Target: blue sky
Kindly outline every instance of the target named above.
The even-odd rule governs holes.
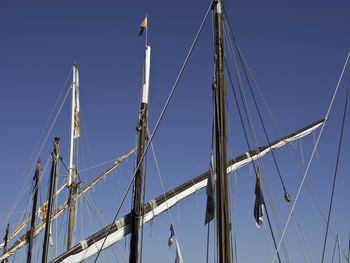
[[[2,168],[0,190],[0,238],[5,231],[7,214],[14,205],[18,195],[22,193],[14,214],[10,219],[11,229],[19,221],[31,190],[32,167],[41,145],[38,141],[59,95],[67,91],[69,85],[63,86],[75,61],[80,71],[80,92],[82,135],[79,144],[79,167],[83,169],[123,155],[135,145],[137,119],[142,73],[144,38],[138,37],[139,25],[147,13],[149,17],[149,42],[152,48],[151,67],[149,126],[152,131],[205,13],[210,1],[182,1],[164,2],[153,0],[133,2],[100,1],[62,1],[51,3],[44,1],[2,1],[0,5],[0,122],[0,163]],[[324,117],[349,50],[350,42],[348,13],[350,6],[348,1],[250,1],[225,1],[226,12],[237,40],[282,130],[286,134]],[[211,21],[209,17],[154,140],[154,144],[166,191],[207,170],[210,156],[212,111],[211,87],[213,68]],[[328,208],[347,82],[350,76],[348,67],[318,149],[318,156],[311,165],[308,181],[325,212]],[[266,259],[264,230],[256,228],[253,220],[254,188],[255,180],[249,166],[237,172],[235,189],[238,254],[240,261],[251,262]],[[206,229],[203,225],[206,199],[203,190],[171,210],[185,262],[203,262],[206,248]],[[133,158],[130,159],[92,191],[89,197],[103,213],[106,223],[112,220],[132,173]],[[344,138],[331,223],[336,233],[340,234],[345,248],[349,233],[348,188],[349,183],[347,157],[349,153],[349,138]],[[296,210],[315,261],[320,259],[325,226],[308,192],[303,188]],[[144,261],[172,261],[176,252],[167,248],[169,221],[167,214],[156,219],[152,226],[145,227]],[[61,137],[61,154],[68,163],[69,101],[68,99],[40,156],[44,164],[48,161],[54,135]],[[247,151],[231,90],[227,90],[230,126],[230,156],[235,156]],[[279,180],[270,155],[263,160],[274,201],[283,227],[288,214]],[[285,182],[293,200],[300,182],[300,178],[286,150],[279,150],[276,155]],[[152,156],[148,156],[146,201],[162,194]],[[313,137],[309,136],[296,144],[293,151],[304,172],[314,144]],[[302,261],[302,256],[298,247],[294,230],[290,225],[286,242],[291,261]],[[82,238],[98,230],[97,221],[89,222],[87,212],[79,212],[86,222],[78,223]],[[271,140],[278,139],[278,133],[259,97],[259,103]],[[107,166],[81,174],[82,183],[86,183]],[[266,144],[261,127],[257,122],[256,127],[260,145]],[[48,173],[43,177],[42,201],[45,197]],[[326,258],[330,258],[334,242],[330,238]],[[123,215],[130,209],[130,195],[123,207]],[[65,171],[61,166],[59,184],[63,184]],[[267,233],[270,259],[272,245],[269,233]],[[346,123],[344,135],[348,135],[349,123]],[[126,254],[123,241],[119,248]],[[301,144],[305,161],[301,162]],[[59,203],[67,197],[63,193]],[[110,252],[106,254],[113,260]]]

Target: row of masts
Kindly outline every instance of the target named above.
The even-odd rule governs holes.
[[[67,251],[72,247],[74,219],[76,203],[77,184],[76,179],[76,170],[74,164],[74,141],[79,135],[79,121],[78,117],[79,105],[78,91],[79,83],[78,69],[77,64],[73,63],[73,79],[71,87],[71,110],[70,141],[69,156],[68,179],[67,186],[70,192],[68,201],[69,209],[68,231],[67,244]],[[49,241],[52,211],[52,205],[57,173],[56,174],[57,162],[59,158],[59,152],[60,140],[57,136],[54,141],[54,148],[52,154],[52,164],[50,176],[50,182],[49,195],[47,207],[46,219],[42,259],[42,263],[47,263]],[[35,183],[33,194],[33,202],[31,220],[31,224],[28,239],[28,244],[27,263],[31,263],[32,255],[33,239],[35,227],[35,218],[37,202],[38,188],[40,173],[40,159],[39,157],[34,177]]]
[[[215,71],[213,87],[215,115],[214,117],[216,140],[216,171],[217,177],[216,188],[216,206],[217,234],[218,262],[231,263],[230,242],[229,238],[230,230],[229,218],[226,167],[226,124],[225,85],[223,59],[223,26],[222,1],[214,1],[213,9],[214,23],[214,45]],[[146,22],[146,40],[142,86],[141,101],[137,131],[139,135],[138,141],[137,160],[133,193],[132,210],[130,250],[129,263],[137,263],[139,259],[139,232],[143,211],[142,194],[145,145],[147,138],[148,106],[149,83],[150,69],[150,55],[151,49],[147,42],[147,19]],[[77,97],[79,84],[78,69],[76,64],[73,64],[73,71],[71,115],[70,143],[69,156],[68,179],[67,186],[70,190],[69,201],[69,218],[68,227],[67,250],[71,249],[74,229],[74,218],[76,202],[77,185],[76,178],[76,171],[74,167],[74,140],[77,136],[76,133],[79,104]],[[57,162],[59,158],[59,138],[56,137],[54,143],[54,149],[52,153],[52,163],[49,194],[46,221],[42,259],[42,263],[47,263],[50,226],[50,222],[56,177]],[[33,238],[40,168],[40,159],[35,174],[35,185],[33,195],[33,206],[29,239],[27,263],[31,262]]]
[[[218,258],[218,262],[227,263],[231,262],[230,229],[228,205],[228,199],[226,157],[226,101],[224,72],[223,27],[223,12],[222,0],[213,1],[214,41],[214,78],[213,89],[215,116],[214,116],[216,140],[216,173],[217,177],[216,186],[216,215]],[[142,193],[143,171],[144,162],[143,162],[145,143],[147,132],[148,98],[150,63],[150,47],[147,42],[147,23],[146,25],[146,44],[141,102],[139,117],[139,121],[137,127],[139,133],[136,171],[134,184],[131,229],[131,233],[129,263],[137,263],[139,256],[139,231],[143,205],[141,199]]]

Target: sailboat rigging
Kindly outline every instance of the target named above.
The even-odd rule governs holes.
[[[140,223],[143,216],[142,201],[142,195],[144,163],[145,145],[147,135],[148,123],[148,102],[149,88],[150,66],[150,56],[151,48],[146,41],[146,43],[142,86],[141,101],[138,124],[136,128],[139,134],[138,146],[137,155],[137,164],[134,184],[133,195],[132,217],[131,222],[131,229],[130,250],[129,263],[137,263],[139,258],[139,233]],[[147,16],[145,19],[146,36],[147,34]]]
[[[198,169],[202,169],[203,160],[199,163],[197,157],[188,157],[187,153],[182,156],[181,151],[189,151],[186,149],[194,149],[199,152],[203,150],[206,146],[198,146],[198,141],[193,142],[187,138],[185,143],[180,142],[182,135],[175,132],[167,137],[161,137],[162,140],[171,138],[171,144],[177,141],[181,150],[176,152],[179,158],[171,157],[172,163],[166,161],[167,176],[173,185],[166,185],[168,189],[173,189],[165,193],[164,188],[161,194],[156,191],[153,185],[149,186],[145,185],[146,167],[150,167],[146,162],[147,151],[151,143],[162,143],[162,141],[157,141],[154,136],[158,128],[158,125],[165,111],[166,106],[162,111],[151,136],[148,135],[148,121],[152,125],[154,122],[154,117],[148,114],[149,106],[149,95],[154,95],[158,90],[152,86],[152,92],[149,91],[151,47],[148,38],[147,15],[141,26],[141,35],[144,31],[146,37],[144,53],[141,95],[136,128],[137,132],[137,142],[135,147],[128,145],[125,150],[123,147],[126,141],[132,142],[131,140],[122,138],[120,146],[112,144],[120,139],[112,140],[105,140],[109,132],[113,132],[113,136],[119,132],[116,130],[129,126],[123,114],[119,114],[117,118],[113,117],[106,117],[109,123],[118,120],[119,127],[115,130],[94,123],[93,128],[96,133],[102,131],[104,143],[94,145],[92,149],[98,154],[99,148],[107,149],[106,145],[110,146],[114,149],[118,146],[124,154],[110,166],[102,172],[95,178],[81,178],[80,161],[78,166],[78,157],[76,153],[78,144],[76,140],[80,135],[80,126],[83,122],[79,123],[80,112],[79,97],[79,78],[78,65],[74,63],[72,69],[72,83],[69,88],[71,92],[71,105],[69,114],[70,118],[70,127],[68,135],[58,128],[56,133],[60,134],[61,132],[65,135],[61,141],[56,137],[54,143],[54,148],[52,155],[51,179],[49,189],[50,194],[48,200],[39,200],[39,210],[37,207],[37,201],[38,195],[42,190],[38,191],[40,183],[39,179],[40,165],[40,161],[38,161],[34,174],[36,179],[33,193],[30,193],[31,199],[33,203],[31,214],[27,212],[23,213],[23,217],[19,219],[19,223],[10,234],[8,228],[6,237],[0,245],[3,250],[0,256],[0,262],[5,262],[22,248],[28,244],[27,262],[38,260],[38,257],[32,252],[32,248],[36,249],[38,254],[42,253],[42,263],[58,263],[62,262],[69,263],[78,263],[95,257],[96,262],[100,253],[110,253],[105,250],[109,248],[115,249],[115,244],[124,239],[130,234],[130,240],[129,251],[127,251],[130,263],[142,262],[144,250],[150,245],[143,243],[143,227],[148,223],[153,223],[155,218],[170,211],[171,208],[180,203],[184,204],[187,198],[207,186],[210,171],[205,172],[198,176],[191,178],[182,176],[184,174],[188,175],[199,172],[195,170],[188,171],[188,167],[195,164]],[[230,38],[232,33],[231,28],[227,28],[227,18],[224,9],[223,0],[214,0],[210,4],[207,15],[211,9],[213,16],[212,35],[213,53],[210,57],[214,59],[214,65],[212,74],[209,78],[205,75],[206,83],[201,82],[197,85],[203,88],[199,92],[200,96],[191,94],[187,98],[188,100],[193,99],[189,107],[184,106],[180,115],[176,115],[168,114],[173,118],[181,120],[181,116],[192,114],[192,107],[195,108],[195,103],[200,102],[203,92],[212,92],[213,109],[207,111],[203,115],[210,114],[212,110],[213,118],[211,125],[207,125],[207,130],[203,129],[203,134],[209,134],[210,127],[212,124],[212,137],[215,145],[212,149],[215,162],[212,170],[215,175],[215,222],[213,225],[215,229],[210,232],[208,227],[208,237],[214,234],[214,242],[208,243],[208,251],[211,245],[214,252],[208,253],[215,261],[229,263],[238,261],[238,255],[233,253],[233,247],[236,246],[236,233],[233,234],[237,221],[234,200],[238,194],[246,186],[238,188],[237,184],[234,180],[242,176],[231,176],[241,168],[250,164],[255,169],[257,165],[255,161],[259,161],[259,171],[262,176],[262,180],[265,184],[265,189],[261,186],[260,190],[268,195],[270,204],[271,204],[272,195],[270,189],[279,188],[275,182],[270,182],[273,186],[269,188],[267,179],[263,177],[265,168],[260,166],[261,158],[274,151],[286,145],[297,141],[306,136],[314,133],[318,128],[323,127],[328,120],[328,112],[326,118],[311,124],[290,134],[272,142],[267,137],[267,143],[262,143],[257,141],[254,126],[250,124],[254,121],[255,116],[251,116],[248,107],[251,102],[245,93],[243,85],[247,82],[249,86],[250,84],[248,79],[252,78],[256,86],[255,78],[251,76],[250,69],[244,71],[245,75],[240,76],[240,67],[246,70],[247,66],[245,60],[240,57],[240,65],[236,60],[235,53],[237,49],[241,57],[240,51],[237,45],[235,51]],[[94,196],[94,193],[88,191],[96,186],[104,178],[109,174],[133,153],[135,153],[135,162],[132,168],[134,173],[130,181],[131,186],[133,181],[132,194],[128,193],[129,189],[126,192],[117,213],[112,221],[101,223],[99,228],[95,226],[88,230],[88,234],[83,234],[77,229],[83,226],[76,223],[80,220],[88,220],[87,216],[82,216],[77,213],[83,208],[78,206],[81,199],[87,201],[90,194]],[[239,131],[236,131],[236,123],[239,123],[237,115],[232,121],[230,116],[233,103],[230,102],[230,90],[225,88],[231,85],[233,90],[239,91],[241,96],[241,101],[237,102],[237,107],[242,106],[246,112],[245,113],[246,120],[242,120],[242,116],[239,116],[243,129],[246,122],[251,133],[249,139],[254,141],[254,147],[250,148],[247,136],[248,149],[242,142],[238,142],[238,146],[233,151],[230,147],[232,133],[239,138]],[[289,259],[283,243],[285,231],[288,225],[289,217],[282,233],[281,232],[274,205],[265,209],[273,211],[275,218],[275,225],[270,226],[270,230],[266,230],[265,220],[260,222],[263,227],[256,231],[265,232],[267,262],[269,262],[270,251],[274,251],[274,261],[280,245],[283,246],[286,262],[288,263]],[[113,211],[119,200],[119,196],[122,196],[118,187],[125,184],[107,184],[109,191],[104,191],[105,196],[102,199],[102,204],[95,206],[102,213],[102,206],[108,206],[109,211]],[[50,228],[54,229],[53,222],[62,222],[67,219],[67,225],[59,228],[56,226],[55,232],[66,232],[62,236],[59,241],[55,240],[55,245],[60,248],[55,251],[49,248]],[[181,75],[184,71],[185,66],[195,44],[199,36],[199,32],[207,30],[203,26],[207,18],[205,18],[198,33],[177,79],[166,102],[167,106]],[[113,106],[121,106],[123,110],[119,111],[120,113],[126,111],[126,105],[130,104],[126,99],[124,104],[120,103],[118,105],[116,97],[120,97],[124,96],[127,89],[119,89],[118,85],[118,96],[114,95],[109,98],[114,102]],[[198,120],[204,119],[202,114],[196,121],[184,121],[182,131],[188,129],[188,134],[194,133],[192,128],[188,128]],[[287,192],[280,174],[279,174],[283,188],[284,197],[287,202],[293,201],[294,195],[293,190],[287,189],[291,191],[291,198]],[[275,246],[271,248],[268,247],[271,240],[266,231],[271,231],[273,237],[273,231],[279,232],[276,238]],[[47,207],[47,215],[42,217],[40,221],[36,223],[36,217],[42,207]],[[186,253],[179,253],[180,249],[176,235],[176,255],[178,261],[182,262],[182,256],[177,255],[186,255]],[[348,261],[350,256],[346,256],[338,237],[339,259],[344,256]],[[131,200],[131,206],[130,210],[123,205],[124,199],[128,194]],[[99,115],[98,120],[106,119],[101,110],[96,106],[94,114]],[[68,171],[63,175],[60,174],[58,165],[60,160]],[[89,93],[84,91],[82,95],[87,101],[87,105],[93,103]],[[69,150],[61,149],[62,153],[58,152],[60,144],[64,144],[69,141]],[[191,230],[189,223],[187,232],[197,239],[202,239],[202,237],[195,237],[197,232]],[[233,66],[235,75],[233,82],[229,74],[229,66]],[[288,211],[282,211],[286,214],[290,213],[289,218],[294,215],[294,203],[292,209],[290,205]],[[86,75],[80,79],[83,81],[88,80],[91,73],[84,73],[85,69],[80,72]],[[173,223],[169,214],[171,228],[180,228],[178,222]],[[59,157],[67,155],[69,160],[67,166],[65,166],[63,159]],[[154,71],[152,66],[152,72],[160,73],[159,64],[155,64]],[[38,239],[43,238],[44,247],[42,247],[41,242],[33,243],[34,238]],[[99,91],[103,93],[107,85],[100,84]],[[67,190],[66,198],[61,195],[58,199],[59,193],[64,190]],[[175,165],[182,168],[184,170],[171,171]],[[307,214],[311,210],[308,206],[307,210],[298,211],[299,215],[303,212]],[[152,50],[156,50],[158,38],[152,45]],[[309,261],[313,262],[309,252],[309,259],[304,255],[305,262]],[[196,136],[204,138],[199,128]],[[232,152],[244,153],[234,158]],[[233,63],[229,65],[226,60],[231,56]],[[249,214],[254,228],[254,220],[253,213]],[[290,119],[299,118],[297,113],[293,113],[293,117],[289,117]],[[157,82],[157,74],[155,74],[155,87],[160,86]],[[252,178],[245,177],[245,180],[252,184]],[[203,103],[208,109],[208,101],[203,99]],[[189,243],[179,234],[179,240]],[[152,53],[152,61],[160,61],[159,56],[155,60]],[[136,93],[130,87],[127,93]],[[164,162],[165,156],[162,148],[162,162]],[[201,57],[203,65],[209,63]],[[199,242],[192,242],[194,246],[199,246]],[[123,181],[129,179],[125,177],[117,180]],[[286,164],[285,159],[281,158],[280,162]],[[108,73],[110,69],[106,65],[105,69]],[[106,219],[110,217],[110,212],[107,213]],[[128,66],[127,63],[124,62],[125,70]],[[265,104],[266,105],[265,97],[261,96]],[[108,155],[100,156],[101,160]],[[79,64],[83,65],[84,61],[79,61]],[[267,105],[267,111],[271,113],[270,109]],[[66,219],[62,216],[66,211]],[[296,227],[302,228],[298,222]],[[164,125],[164,129],[168,129],[172,126],[167,127]],[[266,198],[266,206],[270,205],[269,204]],[[269,100],[273,100],[271,93]],[[166,144],[165,148],[172,148]],[[58,191],[56,185],[61,186]],[[202,49],[199,54],[204,54]],[[125,172],[130,176],[130,171]],[[118,216],[120,211],[123,216]],[[75,236],[78,231],[80,236]],[[269,166],[265,170],[270,171]],[[249,198],[254,195],[251,192]],[[248,199],[246,193],[244,199]],[[201,205],[205,202],[201,199]],[[125,75],[131,74],[127,71]],[[275,156],[272,157],[276,163]],[[308,172],[309,167],[308,165],[306,172]],[[229,51],[224,50],[229,47]],[[313,109],[308,109],[309,113]],[[274,133],[274,138],[278,137]],[[85,152],[90,152],[84,148]],[[281,207],[278,203],[276,207]],[[167,224],[162,220],[162,224]],[[234,80],[238,83],[233,84]],[[65,137],[69,138],[66,142]],[[262,91],[257,87],[260,93]],[[250,172],[254,174],[253,169]],[[290,178],[284,180],[287,182]],[[325,178],[319,178],[320,181]],[[281,221],[284,222],[284,216]],[[111,86],[107,87],[112,90]],[[245,76],[247,80],[243,80]],[[318,139],[316,144],[318,147]],[[126,153],[127,149],[131,149]],[[148,190],[152,187],[152,191]],[[123,210],[119,210],[122,206]],[[186,164],[183,163],[185,159]],[[31,177],[33,173],[31,170]],[[177,187],[173,188],[175,184]],[[316,146],[313,155],[316,150]]]
[[[57,168],[57,163],[59,156],[59,154],[60,138],[56,137],[55,138],[53,145],[54,145],[54,149],[52,153],[52,164],[50,176],[50,180],[49,197],[48,202],[46,219],[44,240],[42,258],[42,263],[46,263],[48,258],[48,253],[49,239],[51,223],[52,212],[53,202],[53,198],[56,180],[57,174],[56,172]]]
[[[80,262],[98,253],[99,250],[108,248],[110,246],[123,239],[128,234],[131,232],[131,214],[128,214],[112,224],[107,226],[98,232],[81,241],[71,249],[54,259],[49,263],[68,262]],[[159,215],[185,198],[207,186],[208,171],[192,179],[145,204],[143,209],[144,213],[142,225],[148,222],[154,217]],[[282,147],[311,133],[325,122],[325,120],[321,120],[304,128],[294,132],[280,139],[273,142],[269,145],[262,146],[257,149],[245,153],[227,162],[227,171],[226,176],[236,171],[246,165],[264,156],[271,151]]]

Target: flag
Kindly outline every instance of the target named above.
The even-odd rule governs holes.
[[[207,197],[206,211],[205,220],[205,225],[211,221],[214,217],[215,206],[214,201],[214,190],[215,180],[214,176],[215,176],[213,164],[213,155],[211,155],[210,163],[209,168],[209,173],[206,191]]]
[[[262,193],[260,179],[260,170],[258,166],[257,176],[256,174],[255,196],[256,195],[254,207],[254,215],[256,222],[256,224],[258,228],[262,225],[263,219],[264,201],[264,199]]]
[[[145,30],[146,27],[147,29],[147,15],[140,25],[140,31],[138,35],[139,36],[141,36],[142,35],[144,30]]]
[[[176,254],[175,263],[183,263],[183,261],[180,250],[179,245],[176,239]]]
[[[79,116],[77,111],[75,111],[74,116],[74,133],[73,138],[76,139],[80,137],[80,131],[79,120]]]
[[[73,138],[76,139],[80,137],[80,133],[79,116],[80,107],[79,96],[79,84],[78,69],[76,69],[77,71],[76,83],[75,87],[76,87],[75,91],[72,92],[75,92],[75,101],[74,118],[74,131]]]
[[[38,217],[39,215],[40,219],[44,220],[42,219],[46,219],[47,214],[48,210],[48,203],[46,202],[41,206],[39,207],[38,212]]]
[[[174,232],[173,226],[171,223],[170,230],[170,234],[168,242],[168,246],[170,249],[173,242]]]

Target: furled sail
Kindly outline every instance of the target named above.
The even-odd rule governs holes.
[[[87,191],[93,187],[97,182],[103,178],[114,169],[126,158],[137,149],[134,146],[130,151],[119,158],[106,170],[97,177],[82,189],[78,192],[77,197],[81,196]],[[27,237],[29,232],[27,232],[16,240],[12,246],[2,255],[0,257],[0,262],[5,259],[6,259],[15,253],[19,249],[23,247],[23,246],[27,244]],[[65,202],[52,213],[51,222],[57,219],[68,207],[68,202]],[[29,217],[18,226],[10,235],[9,240],[10,240],[22,230],[29,221],[30,221],[31,217]],[[33,237],[36,237],[39,233],[45,229],[45,218],[37,224],[36,224],[34,232]],[[55,196],[67,185],[65,184],[56,192]],[[1,243],[0,246],[4,246]]]
[[[51,263],[57,263],[61,262],[68,263],[75,263],[80,262],[94,255],[100,250],[104,241],[103,249],[107,248],[124,238],[128,234],[130,233],[131,223],[131,214],[128,214],[84,240],[81,240],[77,245],[50,262]],[[145,224],[153,218],[159,215],[180,201],[185,198],[206,186],[209,173],[209,171],[194,178],[161,196],[151,201],[144,205],[144,216],[141,224]],[[271,143],[267,145],[241,155],[229,161],[227,167],[227,175],[244,166],[254,160],[261,158],[269,152],[307,135],[322,125],[327,120],[323,119]]]

